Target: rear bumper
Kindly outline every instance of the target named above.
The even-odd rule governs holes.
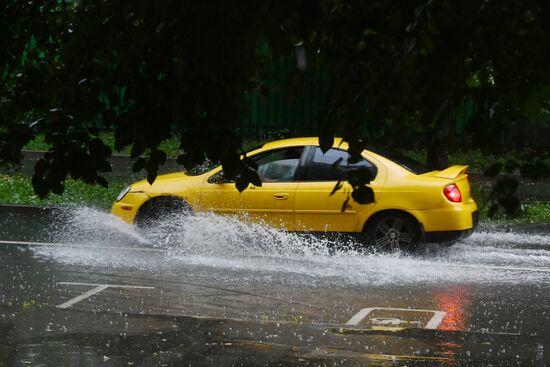
[[[461,230],[439,231],[424,232],[424,239],[426,243],[435,242],[447,242],[460,240],[468,237],[476,230],[478,223],[479,218],[478,211],[474,211],[471,215],[472,215],[472,227],[468,229]]]
[[[463,203],[449,204],[442,208],[422,210],[411,210],[410,213],[415,216],[422,225],[426,233],[427,232],[446,232],[465,231],[474,227],[474,220],[473,213],[477,212],[478,208],[474,200],[470,198],[467,202]]]

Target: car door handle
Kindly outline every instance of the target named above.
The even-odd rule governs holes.
[[[273,195],[273,198],[277,200],[287,200],[288,198],[288,194],[286,193],[278,193]]]

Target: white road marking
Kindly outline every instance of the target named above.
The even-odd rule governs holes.
[[[0,240],[0,245],[27,246],[37,246],[71,248],[95,249],[99,249],[103,248],[111,250],[121,250],[119,251],[127,250],[134,251],[157,252],[166,252],[166,250],[157,248],[146,247],[120,246],[100,246],[80,244],[63,243],[41,242],[19,241],[6,241]]]
[[[116,288],[139,289],[153,289],[156,287],[144,286],[123,285],[111,284],[96,284],[92,283],[72,282],[58,282],[57,285],[76,285],[80,286],[84,285],[89,286],[95,286],[92,289],[61,304],[56,306],[58,308],[68,308],[77,303],[88,298],[93,295],[98,293],[108,288]]]
[[[100,292],[108,287],[107,285],[98,285],[92,289],[78,296],[73,298],[66,302],[56,306],[58,308],[67,308],[83,300],[88,298],[93,295]]]
[[[361,310],[352,317],[345,325],[354,326],[358,324],[370,313],[375,310],[405,311],[412,312],[432,313],[433,315],[424,328],[427,329],[436,329],[441,323],[443,319],[447,312],[433,310],[411,309],[401,308],[372,307],[370,308],[365,308]]]

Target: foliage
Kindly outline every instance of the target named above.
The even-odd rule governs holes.
[[[10,204],[45,205],[72,204],[93,206],[101,208],[109,208],[112,203],[114,197],[121,191],[125,184],[121,183],[111,183],[108,189],[98,186],[91,186],[79,181],[71,180],[66,180],[66,187],[62,195],[50,195],[45,199],[41,199],[34,193],[31,178],[19,175],[14,176],[0,175],[0,202]]]
[[[174,136],[171,139],[165,140],[159,144],[159,149],[165,151],[168,157],[175,158],[182,153],[179,142]],[[24,146],[24,149],[28,150],[43,151],[48,151],[53,145],[46,143],[44,134],[38,134]],[[97,135],[106,146],[115,152],[115,137],[113,133],[109,132],[103,132]],[[126,147],[117,152],[124,155],[129,155],[131,151],[131,147]]]
[[[403,145],[412,130],[424,133],[428,164],[435,169],[446,165],[445,150],[452,145],[453,114],[465,98],[473,98],[479,107],[471,122],[472,146],[498,154],[504,150],[503,137],[509,124],[537,118],[549,108],[550,76],[548,63],[550,48],[543,46],[550,37],[550,3],[541,0],[481,1],[419,0],[395,2],[390,0],[346,1],[337,0],[259,1],[166,1],[161,5],[145,0],[126,2],[111,0],[33,0],[24,2],[5,0],[0,5],[0,28],[3,35],[0,46],[0,162],[17,164],[20,149],[39,132],[51,148],[37,164],[32,183],[39,197],[63,192],[66,177],[106,186],[105,174],[112,151],[98,136],[103,128],[115,130],[115,150],[130,149],[136,171],[145,170],[151,183],[167,153],[158,146],[175,135],[185,153],[178,160],[188,167],[202,162],[205,157],[222,163],[225,174],[235,177],[239,189],[259,179],[251,166],[238,158],[244,148],[236,127],[242,115],[243,91],[255,89],[265,92],[268,87],[261,80],[268,58],[296,53],[298,66],[294,78],[321,61],[328,65],[331,84],[326,108],[319,113],[320,145],[325,150],[331,146],[335,134],[343,135],[355,157],[367,143],[377,142],[396,147]],[[364,181],[355,196],[369,198]],[[503,204],[510,200],[500,196],[496,201]]]
[[[517,216],[522,210],[521,202],[517,195],[517,192],[519,184],[518,180],[511,175],[517,172],[521,173],[522,177],[533,180],[536,180],[550,176],[550,156],[547,152],[546,156],[541,156],[534,160],[523,160],[511,159],[495,162],[486,169],[485,176],[493,178],[502,173],[498,178],[489,196],[489,203],[488,215],[492,217],[500,210],[503,209],[507,217]]]
[[[106,189],[101,187],[88,185],[74,180],[68,180],[66,184],[66,189],[62,195],[50,195],[45,200],[39,199],[33,191],[31,179],[25,176],[5,176],[0,176],[0,202],[8,204],[51,205],[81,205],[92,206],[104,209],[110,208],[113,199],[123,187],[124,183],[118,183],[112,184]],[[536,202],[530,202],[522,205],[523,209],[522,213],[511,221],[507,218],[506,223],[539,223],[550,222],[550,203]],[[489,221],[488,213],[490,190],[486,187],[474,184],[472,187],[472,194],[479,206],[481,221]],[[499,223],[505,218],[501,214],[497,214],[492,222]]]

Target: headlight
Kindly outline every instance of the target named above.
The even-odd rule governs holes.
[[[129,187],[124,188],[119,194],[116,198],[116,202],[117,202],[123,199],[128,192],[130,191],[131,187],[132,186],[127,186]]]

